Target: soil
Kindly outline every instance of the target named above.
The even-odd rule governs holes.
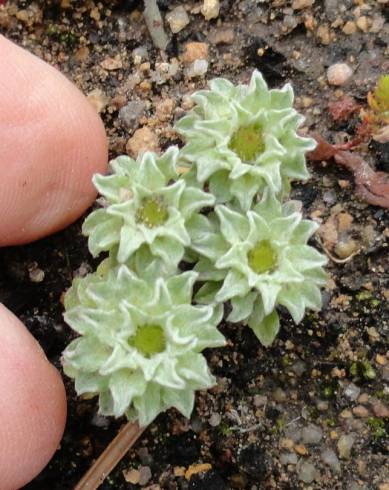
[[[271,348],[262,348],[249,329],[224,323],[221,327],[229,342],[226,348],[207,352],[209,363],[218,380],[218,386],[206,393],[199,393],[192,418],[188,421],[173,410],[159,416],[101,487],[105,489],[252,489],[389,489],[388,436],[389,359],[387,354],[389,315],[388,211],[362,202],[355,194],[351,174],[332,163],[311,163],[312,178],[306,184],[294,183],[293,198],[302,201],[304,214],[322,223],[319,234],[312,244],[330,254],[329,281],[323,293],[324,305],[320,313],[310,314],[296,327],[286,313],[282,311],[282,331]],[[347,94],[364,107],[368,90],[373,88],[379,75],[389,71],[389,4],[387,0],[293,0],[221,0],[218,18],[205,20],[199,2],[158,1],[163,16],[181,4],[189,15],[189,24],[174,36],[166,25],[171,41],[163,54],[153,46],[143,18],[141,1],[13,1],[0,8],[0,32],[59,69],[83,91],[100,111],[109,135],[111,158],[126,151],[134,152],[146,144],[163,149],[179,140],[171,127],[189,106],[188,95],[217,75],[246,83],[254,67],[260,69],[272,88],[290,80],[296,92],[296,106],[306,117],[305,130],[318,132],[332,142],[342,142],[354,135],[358,114],[336,123],[326,107]],[[62,232],[27,246],[0,250],[0,300],[21,318],[59,370],[61,352],[74,335],[63,320],[61,298],[75,275],[84,274],[96,267],[80,230],[82,219]],[[46,469],[25,488],[29,490],[70,490],[125,422],[97,416],[96,401],[76,398],[71,381],[65,377],[70,412],[62,444]],[[357,149],[374,169],[389,171],[388,144],[374,144]],[[337,62],[347,63],[354,72],[346,85],[332,86],[327,83],[326,68]],[[197,56],[189,42],[203,43],[198,49],[209,62],[202,76],[194,74],[188,57]],[[149,138],[132,138],[136,129],[147,128]],[[129,103],[129,112],[120,111]]]

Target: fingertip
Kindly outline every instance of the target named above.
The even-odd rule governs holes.
[[[48,462],[58,447],[64,429],[66,417],[66,398],[64,386],[59,373],[48,361],[39,345],[18,319],[0,303],[0,336],[2,340],[0,346],[0,470],[2,490],[14,490],[26,484],[38,474]]]
[[[32,241],[64,228],[79,217],[92,203],[96,195],[91,180],[94,173],[106,171],[108,158],[108,145],[103,123],[94,109],[80,91],[57,70],[4,38],[0,36],[0,105],[1,109],[0,126],[1,139],[0,152],[0,162],[2,169],[0,200],[0,245],[14,245]]]

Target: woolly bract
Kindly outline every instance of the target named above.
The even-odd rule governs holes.
[[[102,251],[115,250],[117,262],[124,263],[141,248],[147,248],[153,256],[159,257],[167,264],[174,269],[182,258],[184,253],[184,248],[190,244],[190,238],[186,229],[186,221],[202,207],[214,205],[214,197],[198,188],[188,186],[183,179],[178,179],[176,168],[178,149],[172,146],[161,158],[150,152],[146,152],[137,161],[122,155],[109,163],[114,174],[106,176],[96,174],[93,179],[94,185],[106,201],[106,206],[91,213],[84,222],[83,233],[89,237],[88,244],[91,252],[95,257]]]
[[[289,191],[289,180],[294,179],[305,179],[309,176],[305,163],[305,152],[315,149],[314,139],[297,136],[296,130],[305,119],[293,109],[293,88],[288,84],[281,89],[269,90],[260,72],[254,71],[249,84],[235,86],[226,79],[215,79],[210,82],[210,90],[203,90],[195,93],[192,97],[196,104],[194,108],[176,124],[177,131],[185,138],[186,146],[182,149],[181,158],[182,162],[191,164],[193,169],[190,175],[195,172],[199,183],[209,182],[210,190],[217,198],[218,202],[228,202],[236,197],[244,211],[250,208],[254,196],[268,187],[275,193],[284,193]]]
[[[209,281],[200,290],[197,296],[197,300],[209,303],[231,301],[232,311],[228,319],[233,322],[245,321],[252,328],[263,345],[267,346],[274,340],[279,328],[279,321],[275,306],[281,305],[287,308],[296,323],[300,322],[304,315],[306,308],[319,310],[321,306],[321,296],[319,286],[324,284],[326,277],[322,268],[327,259],[311,246],[307,245],[307,241],[318,227],[313,221],[303,220],[292,201],[283,205],[269,192],[265,192],[262,201],[245,214],[224,205],[216,206],[215,213],[208,218],[201,215],[194,216],[189,227],[192,238],[192,248],[203,257],[194,267],[200,274],[200,280]]]
[[[214,385],[215,380],[209,371],[206,360],[201,353],[204,348],[224,346],[224,339],[216,327],[221,318],[221,308],[191,305],[193,285],[198,274],[192,272],[185,272],[167,279],[158,278],[153,282],[141,280],[125,264],[112,269],[103,262],[96,273],[75,280],[65,299],[65,320],[80,336],[67,347],[63,354],[63,366],[66,374],[75,379],[75,387],[78,394],[99,395],[99,412],[104,415],[121,416],[125,414],[130,419],[137,419],[142,426],[146,426],[162,411],[174,407],[187,417],[192,413],[195,390],[206,389]]]

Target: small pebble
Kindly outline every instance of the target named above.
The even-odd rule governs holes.
[[[220,424],[221,420],[221,416],[219,413],[215,413],[215,412],[211,414],[211,416],[208,421],[211,426],[214,427],[218,426]]]
[[[315,425],[311,424],[302,429],[302,439],[305,444],[310,444],[314,445],[319,443],[321,440],[323,436],[323,432],[321,428]]]
[[[344,395],[352,401],[353,401],[357,400],[360,394],[360,388],[353,383],[349,383],[345,389],[344,391]]]
[[[291,366],[291,370],[299,377],[303,375],[307,368],[306,367],[306,363],[300,360],[298,360]]]
[[[93,416],[91,420],[91,424],[96,427],[107,429],[110,425],[110,419],[106,417],[101,415],[96,412]]]
[[[135,131],[134,135],[127,141],[126,148],[127,153],[132,157],[135,158],[141,153],[143,153],[146,151],[152,151],[157,152],[159,148],[158,137],[148,127],[144,127]]]
[[[283,402],[287,399],[286,394],[282,389],[278,387],[272,392],[272,396],[275,401],[279,402]]]
[[[187,13],[184,7],[180,5],[172,10],[166,15],[166,19],[169,25],[172,32],[174,33],[178,33],[188,25],[190,21]]]
[[[305,483],[311,483],[318,477],[318,473],[314,465],[308,461],[304,461],[300,466],[299,464],[298,473],[298,478]]]
[[[88,93],[87,98],[88,100],[98,113],[100,113],[105,109],[109,102],[109,99],[103,91],[99,89],[95,89]]]
[[[321,457],[322,461],[330,467],[335,473],[339,473],[341,470],[341,468],[339,460],[335,452],[331,449],[324,449],[321,453]]]
[[[135,485],[139,483],[140,477],[140,473],[138,470],[132,469],[131,470],[123,471],[123,475],[126,482],[130,483]]]
[[[208,64],[207,60],[203,59],[197,59],[199,60],[195,60],[187,69],[186,72],[186,76],[189,78],[198,77],[202,76],[206,74],[208,69]]]
[[[267,396],[259,395],[255,395],[253,400],[255,407],[261,407],[267,404],[268,399]]]
[[[35,261],[32,266],[29,269],[29,277],[31,282],[35,283],[39,283],[43,281],[45,276],[45,272],[41,269],[39,268],[37,263]]]
[[[147,484],[151,478],[152,476],[151,470],[150,467],[146,466],[142,466],[139,470],[140,475],[139,478],[139,485],[143,486]]]
[[[185,45],[184,52],[182,56],[182,61],[187,64],[191,64],[196,60],[208,60],[208,46],[206,43],[198,42],[190,42]]]
[[[201,12],[207,21],[218,17],[219,15],[220,8],[220,4],[219,0],[204,0],[203,4],[201,8]]]
[[[144,113],[146,108],[145,101],[135,100],[130,102],[119,110],[119,117],[122,122],[127,129],[131,130],[135,130],[139,125],[139,120]]]
[[[357,26],[356,26],[355,22],[351,21],[347,21],[343,27],[342,30],[346,35],[350,35],[354,34],[357,30]]]
[[[313,5],[315,0],[293,0],[292,5],[292,9],[295,10],[299,10],[310,7]]]
[[[352,76],[353,70],[345,63],[337,63],[330,66],[327,71],[327,78],[330,85],[341,86],[348,82]]]
[[[372,403],[372,409],[376,417],[383,418],[389,418],[389,409],[387,405],[386,405],[382,402],[378,400],[377,400]]]
[[[351,454],[351,450],[355,440],[354,436],[350,435],[342,435],[339,439],[337,445],[339,456],[342,459],[349,459]]]
[[[290,464],[295,465],[297,464],[298,460],[297,455],[294,453],[282,453],[280,456],[280,460],[281,464],[286,465]]]
[[[365,418],[369,416],[369,411],[364,406],[360,405],[358,405],[352,409],[354,415],[360,418]]]

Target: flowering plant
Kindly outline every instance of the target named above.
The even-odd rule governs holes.
[[[260,73],[255,70],[249,84],[236,86],[224,79],[212,80],[209,91],[200,91],[193,95],[196,106],[175,126],[187,143],[181,151],[172,146],[161,157],[147,151],[135,161],[123,155],[111,162],[112,175],[94,177],[94,184],[104,199],[104,206],[90,214],[82,228],[94,257],[104,250],[109,255],[94,273],[75,281],[65,298],[66,321],[80,336],[68,346],[63,355],[64,372],[74,378],[78,394],[99,395],[100,413],[137,419],[142,426],[148,425],[161,411],[173,406],[189,418],[193,407],[195,390],[209,388],[215,381],[202,354],[203,349],[224,345],[224,338],[216,328],[222,317],[223,302],[229,301],[232,308],[228,321],[248,324],[265,347],[272,343],[279,329],[278,306],[286,307],[296,323],[300,322],[307,308],[318,310],[321,305],[320,287],[325,283],[324,257],[307,243],[318,226],[303,218],[295,202],[285,202],[292,179],[306,179],[305,153],[315,147],[314,140],[296,134],[304,119],[292,108],[293,92],[290,84],[279,90],[269,90]],[[194,263],[192,271],[180,272],[181,259]],[[194,296],[193,291],[195,280],[203,283]],[[178,173],[178,166],[188,166],[188,172]]]

